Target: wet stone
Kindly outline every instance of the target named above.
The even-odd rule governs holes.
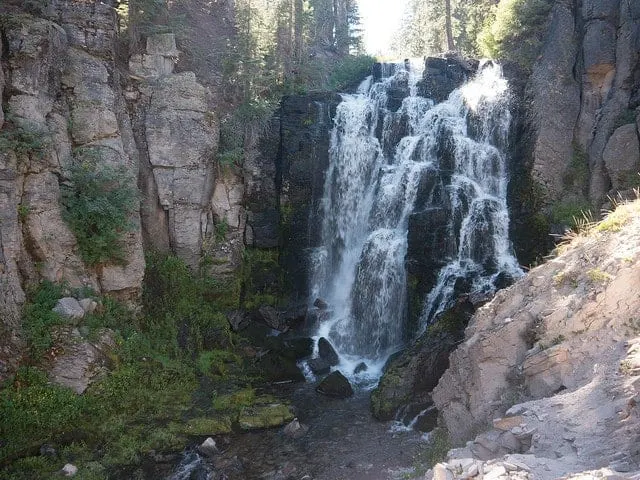
[[[319,358],[320,358],[326,361],[332,366],[339,364],[339,357],[333,346],[331,344],[325,337],[321,337],[318,342],[318,346]]]
[[[353,388],[347,378],[339,371],[335,371],[329,375],[320,383],[316,389],[317,392],[330,397],[339,398],[348,398],[354,394]]]

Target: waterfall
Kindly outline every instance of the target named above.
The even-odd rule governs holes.
[[[321,247],[313,249],[311,297],[324,299],[330,306],[329,316],[319,324],[317,335],[327,337],[341,354],[343,362],[367,361],[370,365],[379,365],[406,341],[407,281],[406,262],[410,221],[417,211],[427,215],[436,209],[446,212],[440,226],[438,257],[446,260],[425,302],[421,322],[423,328],[453,300],[458,283],[463,279],[470,291],[494,291],[496,278],[503,273],[517,278],[520,271],[508,238],[507,181],[506,162],[504,152],[510,119],[507,101],[507,82],[502,78],[499,65],[482,65],[476,78],[451,93],[448,100],[437,104],[416,94],[422,74],[420,65],[406,63],[383,67],[383,78],[375,83],[371,77],[364,81],[356,94],[344,94],[337,109],[331,134],[330,163],[326,173],[322,203],[315,221],[322,222]]]

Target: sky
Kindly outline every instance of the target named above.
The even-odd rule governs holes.
[[[362,25],[364,32],[364,41],[366,51],[371,54],[384,54],[388,52],[388,48],[391,42],[391,37],[400,25],[400,21],[404,11],[407,0],[357,0],[359,8]]]

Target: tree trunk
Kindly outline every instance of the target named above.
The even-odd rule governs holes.
[[[451,0],[445,0],[445,26],[447,42],[447,50],[452,51],[456,49],[454,44],[452,31],[451,12]]]

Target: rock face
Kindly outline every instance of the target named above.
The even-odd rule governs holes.
[[[503,466],[515,460],[524,465],[518,469],[534,472],[547,471],[539,478],[557,478],[566,474],[608,466],[611,471],[632,472],[640,469],[637,434],[640,417],[637,407],[640,390],[638,323],[635,314],[640,307],[637,270],[640,259],[640,219],[640,202],[621,206],[603,225],[580,235],[558,257],[535,269],[514,285],[498,293],[494,299],[475,314],[465,332],[465,340],[450,357],[450,365],[433,392],[433,398],[454,444],[462,444],[490,424],[493,428],[477,437],[463,449],[450,451],[447,468],[458,458],[468,458]]]
[[[392,420],[400,408],[411,403],[430,403],[430,394],[449,365],[449,354],[463,338],[462,332],[473,312],[473,307],[467,301],[462,301],[445,313],[410,347],[398,355],[390,358],[378,385],[371,395],[371,407],[374,417],[380,420]]]
[[[620,170],[616,162],[607,161],[614,145],[607,147],[612,139],[615,145],[622,139],[611,137],[621,124],[634,122],[639,101],[637,80],[640,69],[637,53],[640,31],[640,17],[636,3],[617,0],[609,1],[587,0],[576,10],[572,1],[556,1],[551,14],[546,43],[534,67],[528,89],[531,106],[531,128],[536,133],[533,145],[533,176],[544,190],[542,201],[551,206],[560,202],[577,201],[588,191],[587,199],[598,208],[606,195],[631,188],[628,182],[620,182]],[[626,139],[635,134],[637,143],[638,132],[627,128],[623,131]]]

